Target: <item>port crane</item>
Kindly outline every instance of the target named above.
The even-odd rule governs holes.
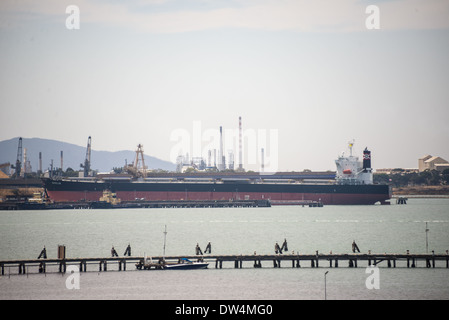
[[[15,177],[18,178],[21,174],[22,162],[21,164],[22,154],[22,139],[20,136],[19,140],[17,154],[17,159],[15,165],[11,165],[11,169],[15,169]]]
[[[145,165],[144,156],[143,145],[139,144],[137,147],[135,161],[130,165],[125,166],[125,170],[136,178],[146,178],[147,176],[147,171],[148,167]]]
[[[136,151],[136,158],[134,162],[134,169],[138,176],[145,178],[147,177],[147,167],[145,166],[144,157],[143,145],[139,144],[138,147],[138,149]],[[140,166],[139,164],[140,161]]]
[[[85,159],[84,164],[82,163],[81,162],[80,167],[84,169],[84,173],[83,176],[88,178],[91,166],[91,136],[89,136],[87,146]]]

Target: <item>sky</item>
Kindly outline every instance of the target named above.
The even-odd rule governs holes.
[[[225,153],[233,149],[238,164],[238,120],[242,117],[245,169],[260,169],[261,148],[265,148],[265,167],[274,171],[335,170],[334,159],[347,149],[349,141],[355,140],[353,153],[361,158],[365,146],[372,151],[373,168],[418,168],[418,158],[428,154],[449,159],[449,2],[445,0],[133,0],[126,1],[86,0],[1,0],[0,5],[0,141],[17,137],[53,139],[84,146],[91,135],[93,149],[108,151],[132,150],[142,143],[146,154],[174,162],[178,154],[207,157],[208,150],[219,149],[219,126],[223,127]],[[79,28],[75,28],[77,14],[67,8],[74,4],[79,10]],[[377,14],[367,9],[371,4],[378,8]],[[372,30],[373,21],[379,24]]]

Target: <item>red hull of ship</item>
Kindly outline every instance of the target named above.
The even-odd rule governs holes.
[[[388,195],[370,194],[347,194],[343,193],[325,194],[303,193],[245,193],[244,195],[233,192],[182,192],[130,191],[117,191],[117,197],[123,201],[135,201],[136,199],[145,201],[194,200],[267,200],[271,200],[273,205],[282,205],[295,204],[295,201],[320,201],[326,205],[372,205],[379,201],[383,203],[389,199]],[[102,195],[102,191],[48,191],[48,195],[53,201],[60,202],[93,201],[98,201]]]

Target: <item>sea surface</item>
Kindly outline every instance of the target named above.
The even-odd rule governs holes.
[[[373,206],[327,206],[320,208],[293,206],[262,208],[131,209],[91,210],[7,211],[0,212],[0,260],[35,259],[45,245],[48,258],[57,258],[57,245],[66,245],[66,257],[109,257],[112,245],[121,257],[130,243],[133,256],[157,256],[163,253],[164,229],[167,225],[166,255],[194,255],[197,242],[204,249],[210,240],[213,254],[273,254],[275,243],[288,242],[289,252],[313,254],[317,251],[324,253],[350,253],[354,239],[362,252],[383,253],[426,253],[426,221],[428,225],[427,242],[429,252],[444,253],[449,249],[449,199],[409,199],[407,205]],[[291,268],[291,263],[285,261],[281,268],[275,268],[266,261],[261,269],[254,269],[251,262],[243,262],[243,269],[234,269],[233,262],[223,262],[223,269],[216,269],[212,262],[207,270],[191,270],[187,271],[165,270],[138,271],[129,263],[126,272],[118,272],[112,264],[106,272],[98,272],[98,266],[88,265],[88,272],[80,274],[80,288],[69,290],[66,286],[67,274],[51,273],[39,274],[32,270],[26,275],[17,275],[17,270],[5,270],[5,275],[0,277],[0,299],[138,299],[199,300],[210,299],[241,300],[266,300],[325,299],[324,276],[326,270],[326,299],[449,299],[449,271],[443,262],[437,262],[437,268],[428,269],[418,263],[418,268],[409,269],[399,262],[397,268],[387,268],[386,263],[379,263],[379,289],[367,289],[366,284],[367,277],[365,262],[359,262],[358,268],[349,268],[342,261],[339,268],[329,268],[328,263],[322,263],[319,268],[312,268],[304,261],[301,268]]]

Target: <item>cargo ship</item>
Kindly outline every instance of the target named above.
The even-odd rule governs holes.
[[[306,174],[262,174],[250,175],[238,174],[222,176],[217,174],[214,178],[206,178],[165,177],[154,178],[109,177],[76,179],[44,179],[45,190],[51,200],[57,202],[98,201],[103,195],[104,190],[112,192],[123,201],[167,201],[180,200],[184,201],[243,200],[270,200],[272,205],[285,205],[301,203],[305,201],[314,201],[329,205],[359,205],[388,204],[391,197],[391,191],[388,185],[373,184],[373,174],[371,166],[371,153],[367,148],[363,152],[363,160],[359,161],[358,157],[352,155],[353,142],[349,144],[350,156],[340,155],[336,161],[336,173],[316,176],[312,173]],[[333,179],[329,180],[332,175]]]

